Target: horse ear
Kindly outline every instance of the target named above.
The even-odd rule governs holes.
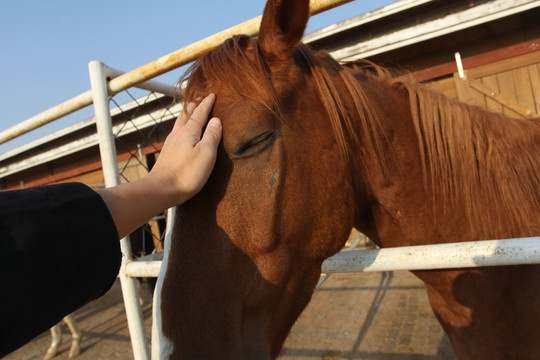
[[[268,59],[275,57],[279,58],[288,57],[293,47],[299,43],[302,37],[309,18],[309,0],[268,0],[263,15],[260,29],[258,42],[263,55]]]

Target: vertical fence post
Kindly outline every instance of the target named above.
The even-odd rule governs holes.
[[[110,114],[108,90],[104,64],[98,61],[91,61],[89,65],[90,78],[97,130],[99,137],[99,145],[103,171],[106,187],[116,186],[120,183],[114,136],[112,129],[112,123]],[[142,311],[139,302],[139,297],[136,280],[127,276],[125,270],[126,263],[132,260],[132,253],[128,236],[121,240],[121,248],[123,255],[123,260],[119,276],[121,283],[128,324],[132,345],[135,360],[147,360],[150,358],[146,335],[145,335]]]

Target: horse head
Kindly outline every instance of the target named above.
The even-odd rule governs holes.
[[[310,74],[298,47],[309,16],[309,0],[270,0],[266,5],[258,39],[238,36],[228,40],[219,48],[206,54],[196,62],[190,71],[185,97],[189,101],[212,92],[218,96],[212,113],[223,121],[223,136],[214,170],[207,184],[199,194],[178,208],[173,238],[161,295],[162,326],[163,336],[169,341],[171,358],[267,359],[276,357],[292,325],[309,301],[319,278],[322,261],[341,249],[353,225],[354,216],[353,185],[347,159],[340,150]]]

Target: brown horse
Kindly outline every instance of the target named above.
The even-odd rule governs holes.
[[[300,42],[308,17],[308,0],[269,0],[265,9],[258,39],[238,35],[204,56],[190,69],[186,101],[214,92],[218,97],[212,114],[222,119],[224,135],[213,174],[202,192],[178,209],[175,232],[162,281],[159,328],[167,349],[162,349],[163,358],[186,359],[268,359],[277,357],[289,330],[310,299],[320,274],[321,262],[341,249],[352,227],[356,227],[382,247],[532,236],[540,235],[540,121],[509,118],[456,102],[419,85],[392,78],[377,66],[343,67],[325,53],[315,53]],[[436,271],[418,271],[414,274],[424,281],[434,313],[441,322],[459,359],[538,359],[540,355],[540,265]]]

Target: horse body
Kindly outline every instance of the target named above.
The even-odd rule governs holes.
[[[419,86],[392,79],[376,66],[365,69],[345,69],[325,54],[315,54],[299,42],[308,18],[308,1],[269,1],[265,9],[259,38],[235,37],[201,58],[192,69],[185,96],[188,101],[214,91],[218,97],[212,114],[222,119],[224,133],[216,165],[207,185],[197,196],[178,208],[174,235],[161,288],[161,334],[168,339],[170,358],[275,359],[294,321],[308,303],[318,279],[322,261],[341,249],[353,225],[382,247],[529,236],[540,234],[540,126],[539,121],[510,119],[452,101]],[[425,283],[432,307],[450,339],[459,359],[533,359],[540,351],[537,340],[540,334],[540,266],[514,266],[494,268],[414,272]]]
[[[433,122],[452,121],[452,124],[438,124],[433,128],[440,129],[468,119],[441,118],[441,110],[436,106],[455,107],[462,114],[467,113],[470,126],[482,139],[468,138],[465,130],[456,135],[465,143],[453,146],[471,146],[475,154],[473,163],[464,155],[456,159],[451,171],[458,174],[434,181],[434,173],[445,171],[435,168],[441,164],[430,164],[429,157],[442,158],[436,151],[428,147],[425,132],[420,143],[409,110],[399,116],[379,116],[380,120],[389,122],[384,127],[387,141],[384,149],[389,155],[384,178],[364,174],[361,167],[355,177],[369,195],[371,207],[355,218],[355,226],[364,232],[381,247],[429,244],[531,236],[539,234],[540,196],[536,187],[540,182],[536,159],[540,159],[540,121],[509,119],[475,108],[452,102],[426,90],[415,89],[422,92],[413,96],[433,97],[431,103],[437,116],[419,120]],[[540,301],[538,297],[540,289],[540,265],[438,271],[418,271],[412,272],[424,281],[432,308],[448,336],[459,359],[536,359],[540,350],[536,340],[540,334]],[[408,93],[404,93],[400,100],[385,96],[384,100],[394,104],[405,101],[408,105],[394,108],[409,109]],[[386,85],[386,94],[396,93],[391,88],[401,84],[393,83]],[[482,151],[480,141],[489,142],[489,151]],[[372,94],[370,104],[376,107],[378,102]],[[424,165],[421,153],[422,145],[426,151]],[[451,137],[439,135],[447,142]],[[384,114],[384,109],[378,109],[377,114]],[[454,183],[441,185],[442,180]]]

